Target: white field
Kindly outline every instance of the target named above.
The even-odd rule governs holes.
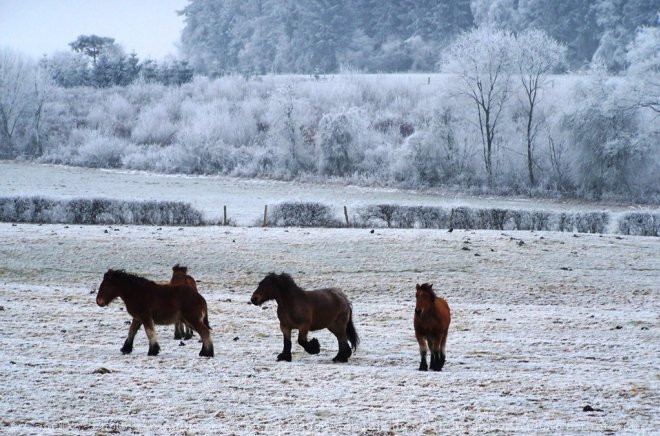
[[[581,433],[655,434],[660,426],[660,238],[542,232],[407,230],[322,229],[223,227],[184,228],[172,227],[37,225],[0,223],[0,434],[94,434],[98,433],[183,434],[382,434]],[[208,304],[215,345],[215,359],[200,358],[197,338],[181,346],[172,337],[172,327],[158,328],[161,355],[148,358],[146,336],[139,331],[133,354],[124,357],[119,351],[126,334],[128,317],[120,300],[103,309],[95,305],[95,292],[107,268],[122,268],[155,280],[167,280],[174,263],[187,264]],[[341,286],[353,301],[356,326],[363,342],[348,364],[332,364],[337,342],[327,331],[314,333],[321,343],[321,354],[311,357],[295,344],[292,363],[275,362],[282,345],[273,302],[260,309],[246,303],[260,279],[270,271],[291,273],[301,287]],[[444,371],[438,373],[417,371],[419,357],[412,326],[415,283],[430,281],[453,309]],[[143,175],[135,191],[160,193],[169,191],[160,178]],[[268,182],[253,182],[254,192],[242,195],[245,204],[259,203]],[[123,198],[132,198],[134,191],[126,190]],[[582,412],[587,404],[598,411]]]
[[[157,174],[122,170],[109,170],[33,164],[10,161],[0,161],[0,196],[40,196],[56,199],[89,198],[178,201],[186,202],[203,212],[206,219],[220,220],[223,216],[223,207],[227,205],[228,217],[234,224],[248,226],[260,223],[263,216],[264,206],[289,201],[318,202],[333,207],[337,217],[343,220],[343,206],[347,206],[350,214],[356,206],[368,204],[391,204],[441,206],[502,207],[514,209],[528,209],[572,211],[608,211],[614,214],[642,210],[659,211],[660,207],[611,204],[589,204],[555,200],[538,200],[526,198],[471,197],[445,192],[433,193],[393,189],[247,179],[218,176],[190,176]]]

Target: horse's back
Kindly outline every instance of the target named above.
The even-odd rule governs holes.
[[[197,312],[206,311],[206,301],[195,289],[186,284],[166,284],[160,286],[158,291],[153,294],[151,300],[151,310],[154,320],[158,324],[171,324],[178,321],[182,313]]]
[[[311,290],[306,292],[308,300],[312,309],[313,319],[312,329],[315,330],[325,328],[329,324],[340,318],[350,317],[351,307],[350,303],[347,297],[341,289],[334,287]]]

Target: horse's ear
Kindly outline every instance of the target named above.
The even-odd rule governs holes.
[[[416,284],[416,289],[419,290],[421,288],[419,284]]]
[[[432,291],[433,285],[432,283],[429,283],[429,287]]]

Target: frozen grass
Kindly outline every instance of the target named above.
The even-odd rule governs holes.
[[[487,432],[526,434],[654,434],[660,426],[660,361],[657,354],[660,341],[660,244],[657,238],[586,235],[546,232],[403,230],[260,228],[97,226],[0,224],[0,432],[4,434],[95,434],[99,433],[202,434],[480,434]],[[140,330],[132,356],[118,352],[126,333],[128,317],[120,301],[100,309],[94,302],[95,290],[107,268],[123,268],[156,280],[167,280],[173,264],[187,264],[209,306],[217,357],[210,359],[197,357],[200,345],[195,338],[182,346],[172,338],[172,327],[158,328],[162,352],[158,357],[148,357],[146,336]],[[342,287],[353,301],[356,325],[363,343],[346,365],[330,363],[337,349],[334,339],[327,331],[313,333],[321,341],[321,354],[311,357],[295,344],[292,364],[274,361],[282,345],[273,302],[261,308],[246,304],[258,281],[269,271],[287,271],[306,289],[332,284]],[[442,373],[418,373],[418,353],[412,327],[415,283],[429,281],[450,302],[453,318],[447,346],[447,363]],[[597,411],[583,412],[587,404]]]

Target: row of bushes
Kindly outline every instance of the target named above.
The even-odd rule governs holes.
[[[351,227],[360,227],[442,229],[525,230],[591,233],[607,233],[612,232],[627,235],[660,236],[660,212],[632,212],[617,216],[605,211],[597,212],[558,212],[543,210],[518,210],[494,208],[415,206],[381,204],[358,207],[347,218]],[[0,222],[91,224],[178,225],[214,225],[218,222],[205,220],[202,214],[187,203],[160,201],[124,201],[105,199],[87,199],[55,200],[38,197],[0,197]],[[324,204],[312,202],[284,202],[271,207],[267,216],[267,225],[277,227],[317,227],[336,228],[345,226],[345,221],[338,218],[334,209]]]
[[[448,208],[431,206],[411,206],[383,204],[359,207],[352,212],[349,218],[349,226],[365,228],[372,227],[437,229],[529,230],[592,233],[604,234],[611,231],[627,235],[660,236],[660,213],[643,212],[627,213],[617,216],[605,211],[595,212],[559,212],[539,210],[516,210],[496,208],[487,209],[463,207]],[[274,206],[268,216],[268,225],[277,226],[322,227],[343,227],[346,223],[337,217],[335,211],[329,206],[312,202],[286,202]]]
[[[124,201],[105,199],[84,199],[56,200],[37,197],[0,197],[0,221],[7,222],[86,224],[126,224],[149,225],[199,225],[204,224],[203,215],[189,204],[180,202],[156,201]]]

